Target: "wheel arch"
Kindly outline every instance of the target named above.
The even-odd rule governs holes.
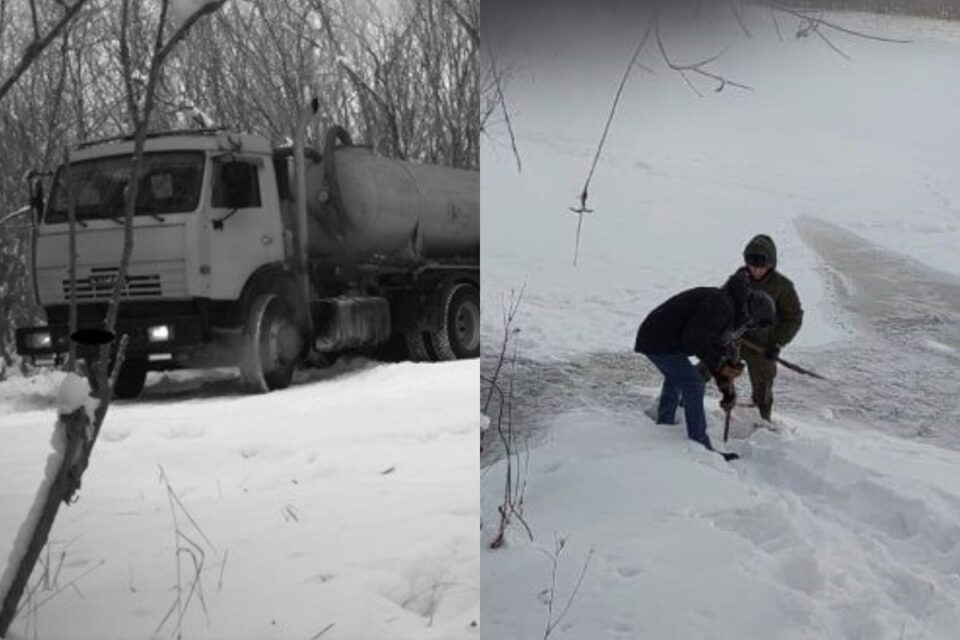
[[[303,313],[305,309],[305,301],[300,300],[299,290],[293,273],[281,263],[273,263],[260,267],[249,277],[242,290],[238,301],[240,317],[246,318],[255,300],[261,295],[268,293],[274,293],[284,296],[290,303],[295,304],[299,312]]]
[[[426,325],[432,328],[437,328],[443,324],[443,302],[446,298],[450,290],[462,284],[469,284],[476,287],[479,292],[480,284],[479,269],[471,270],[456,271],[452,273],[439,273],[425,281],[420,288],[422,298],[421,303],[423,311],[423,319]]]

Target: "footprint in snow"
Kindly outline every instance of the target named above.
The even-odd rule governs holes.
[[[121,442],[128,438],[132,434],[132,429],[126,428],[118,428],[114,429],[104,430],[99,437],[108,442]]]
[[[196,439],[205,436],[206,432],[206,428],[199,425],[181,425],[170,429],[167,434],[170,439]]]
[[[634,577],[638,575],[643,572],[642,568],[638,566],[618,566],[616,569],[616,573],[621,577],[625,579],[629,579]]]

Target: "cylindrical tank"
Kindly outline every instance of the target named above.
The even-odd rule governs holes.
[[[311,258],[327,261],[345,258],[353,262],[383,259],[404,261],[447,260],[467,261],[479,259],[479,172],[393,160],[379,156],[366,147],[337,147],[334,153],[334,185],[326,185],[323,162],[308,158],[306,172],[308,216],[308,248]]]

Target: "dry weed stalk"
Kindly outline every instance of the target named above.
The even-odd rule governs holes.
[[[489,388],[483,411],[489,416],[490,406],[495,394],[498,400],[495,421],[497,432],[505,453],[506,469],[503,502],[497,507],[500,517],[497,534],[489,546],[495,549],[503,546],[507,527],[514,516],[523,527],[532,542],[533,534],[523,517],[523,502],[529,458],[529,447],[526,437],[521,443],[514,428],[513,411],[514,383],[516,378],[517,350],[516,342],[510,340],[520,331],[513,324],[520,306],[525,288],[525,283],[518,292],[511,291],[509,302],[504,302],[503,318],[504,332],[498,359],[492,376],[482,378]],[[500,379],[504,366],[508,361],[510,366],[505,390]],[[512,354],[508,355],[512,345]]]
[[[159,467],[160,479],[166,491],[170,508],[173,526],[176,570],[175,600],[153,633],[159,633],[170,619],[176,614],[173,629],[173,637],[182,638],[182,627],[184,618],[195,597],[200,604],[203,613],[209,623],[208,612],[203,591],[202,574],[206,564],[206,553],[202,545],[197,542],[182,528],[178,512],[183,516],[213,553],[217,552],[216,548],[183,504],[170,483],[163,468]],[[184,564],[185,560],[189,561],[185,573]],[[218,590],[222,586],[222,573]]]
[[[554,619],[554,608],[556,597],[556,584],[557,572],[562,553],[566,545],[566,539],[555,533],[554,540],[555,544],[552,553],[544,551],[551,563],[551,580],[549,588],[545,590],[546,602],[548,610],[547,622],[543,640],[548,640],[552,633],[568,613],[572,604],[580,589],[586,572],[595,550],[591,547],[572,590],[559,614]]]

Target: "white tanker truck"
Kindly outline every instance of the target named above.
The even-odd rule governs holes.
[[[115,332],[129,335],[128,351],[115,393],[128,399],[141,393],[148,370],[239,365],[245,385],[258,393],[286,387],[300,364],[322,362],[343,351],[401,344],[413,360],[446,360],[479,356],[479,172],[390,160],[352,143],[345,131],[335,126],[327,133],[322,151],[302,149],[303,121],[294,149],[273,149],[264,137],[218,130],[174,132],[151,135],[146,143],[133,225],[134,243]],[[77,248],[75,288],[79,328],[102,328],[124,245],[124,194],[131,175],[132,139],[114,139],[79,145],[69,156]],[[17,351],[26,357],[59,359],[69,349],[69,195],[67,170],[58,168],[46,206],[39,197],[32,270],[38,299],[47,314],[47,325],[16,329]],[[95,351],[79,346],[81,356],[95,357]]]

